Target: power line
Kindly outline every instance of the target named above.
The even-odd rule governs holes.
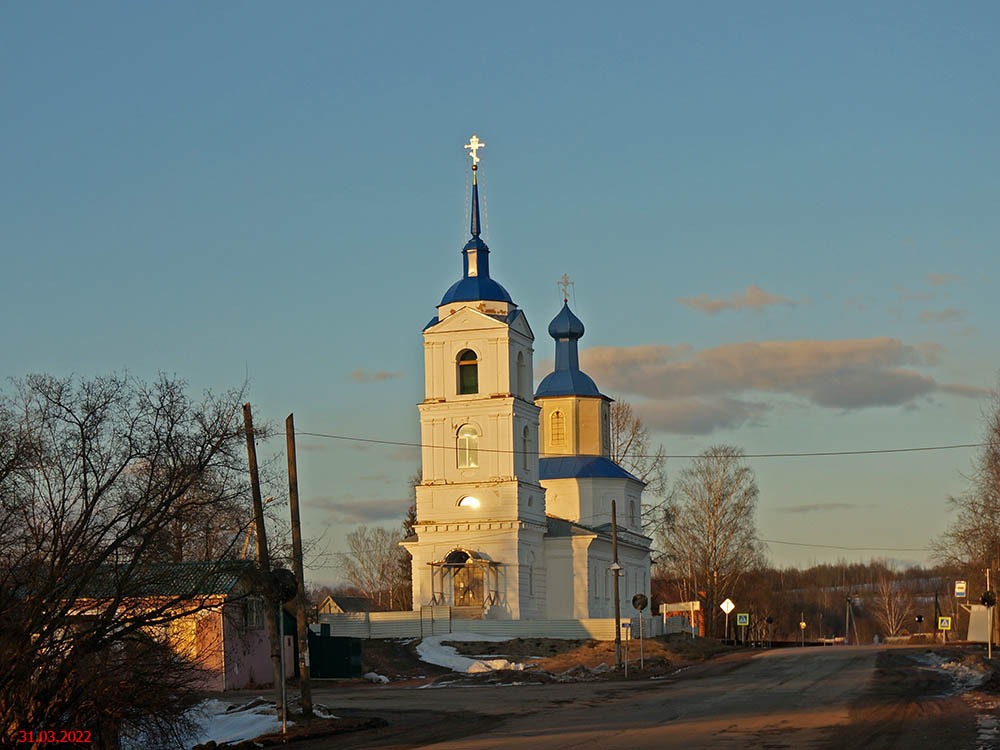
[[[897,448],[828,451],[802,452],[748,453],[741,454],[741,458],[787,458],[868,455],[938,451],[984,447],[985,443],[965,443],[928,446]],[[296,431],[296,435],[363,443],[418,448],[431,448],[455,450],[455,445],[444,445],[424,444],[417,442],[389,440],[312,432]],[[664,458],[692,459],[706,457],[723,457],[717,454],[665,454]],[[507,454],[522,454],[521,450],[479,447],[478,451]],[[635,454],[634,458],[657,458],[656,454]]]
[[[930,552],[935,550],[928,548],[906,548],[884,547],[859,547],[821,544],[815,544],[758,538],[758,541],[773,544],[779,544],[803,547],[841,550],[852,551],[869,551],[873,552],[882,551],[905,552]]]

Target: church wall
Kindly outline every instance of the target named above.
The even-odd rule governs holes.
[[[587,551],[587,561],[589,577],[592,584],[585,617],[614,617],[613,578],[610,569],[613,558],[612,546],[610,541],[599,538],[593,540]],[[621,615],[625,618],[635,614],[631,601],[634,594],[644,592],[648,598],[650,594],[649,571],[649,555],[646,549],[637,548],[625,543],[619,538],[618,558],[622,569],[619,581]]]
[[[606,411],[606,403],[603,399],[595,398],[581,398],[578,403],[577,412],[578,454],[583,455],[607,455],[604,435],[606,434],[603,415]]]
[[[575,595],[574,589],[579,585],[580,581],[572,576],[573,567],[573,552],[572,539],[569,537],[545,539],[544,548],[546,566],[548,574],[548,585],[545,615],[548,619],[573,619]]]
[[[546,505],[548,514],[593,527],[611,523],[611,499],[616,501],[617,522],[622,529],[641,532],[641,484],[631,480],[618,478],[592,477],[588,478],[568,478],[543,480],[541,484],[546,490]]]

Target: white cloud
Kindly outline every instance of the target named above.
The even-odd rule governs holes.
[[[728,299],[714,299],[705,294],[694,297],[678,298],[678,302],[711,315],[715,315],[726,310],[735,310],[750,309],[756,311],[760,311],[769,306],[782,305],[793,306],[799,303],[785,296],[768,293],[763,289],[755,285],[749,285],[744,292],[732,294]]]

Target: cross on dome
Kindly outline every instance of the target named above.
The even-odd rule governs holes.
[[[470,139],[470,142],[463,147],[469,150],[473,163],[473,169],[476,169],[480,158],[477,153],[480,148],[485,147],[485,142],[480,141],[477,135],[473,134]]]
[[[568,287],[574,285],[575,282],[571,281],[569,276],[564,273],[561,278],[556,284],[561,288],[564,299],[564,303],[568,301]]]

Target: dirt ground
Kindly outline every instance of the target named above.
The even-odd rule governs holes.
[[[980,646],[955,646],[918,649],[885,649],[878,654],[874,675],[867,689],[851,703],[848,723],[831,729],[829,748],[859,747],[877,749],[914,747],[985,748],[1000,747],[1000,737],[991,732],[983,732],[984,716],[995,715],[1000,705],[1000,662],[987,662]],[[979,685],[968,689],[958,687],[953,676],[944,671],[927,667],[920,656],[933,653],[942,655],[953,662],[988,671],[986,679]]]
[[[442,641],[446,645],[453,646],[461,655],[502,657],[514,662],[526,664],[537,670],[558,674],[579,666],[593,669],[603,664],[611,666],[615,665],[615,643],[606,641],[541,638],[519,638],[507,641],[499,642]],[[694,664],[736,650],[711,639],[694,639],[678,634],[643,640],[642,649],[647,672],[654,675],[657,670]],[[628,655],[631,669],[638,670],[640,654],[638,639],[629,642]]]
[[[418,640],[371,639],[362,641],[362,673],[373,672],[388,677],[394,681],[436,677],[453,673],[448,668],[430,664],[421,660],[415,651]]]
[[[348,681],[316,687],[314,695],[346,721],[379,720],[368,729],[301,742],[303,749],[436,747],[442,750],[505,750],[515,744],[523,750],[575,749],[584,744],[607,750],[681,748],[688,750],[730,748],[915,748],[1000,748],[1000,660],[994,660],[992,674],[982,681],[982,647],[873,647],[737,650],[706,642],[695,648],[677,639],[651,644],[654,659],[673,660],[667,674],[624,681],[581,681],[534,684],[524,671],[498,675],[504,682],[476,683],[477,690],[428,678],[374,685]],[[523,639],[517,642],[453,645],[472,655],[503,655],[517,661],[536,656],[540,675],[544,664],[553,669],[613,660],[613,644]],[[972,684],[963,677],[970,669],[979,675]],[[389,656],[398,645],[381,647]]]

